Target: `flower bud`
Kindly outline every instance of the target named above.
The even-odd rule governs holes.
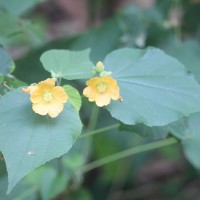
[[[102,62],[100,61],[98,61],[96,65],[95,69],[97,73],[101,73],[104,69],[104,66]]]

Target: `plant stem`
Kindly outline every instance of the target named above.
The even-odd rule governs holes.
[[[62,81],[62,78],[57,78],[57,85],[60,86]]]
[[[89,136],[93,136],[92,135],[107,131],[113,129],[118,128],[120,124],[116,123],[118,124],[115,124],[108,126],[98,129],[90,131],[86,133],[82,134],[77,138],[79,139],[83,139]]]
[[[95,129],[97,122],[99,114],[99,107],[98,107],[94,104],[91,111],[91,115],[89,121],[88,127],[87,130],[90,131]]]
[[[10,91],[14,89],[12,88],[6,84],[6,81],[5,82],[4,80],[3,85],[8,91]]]
[[[170,145],[177,143],[178,143],[178,140],[174,139],[176,138],[170,137],[172,138],[168,138],[168,139],[155,142],[149,144],[139,145],[141,146],[131,148],[117,153],[103,158],[85,165],[81,169],[82,172],[87,172],[95,168],[100,167],[111,162],[127,157],[138,153],[144,152],[155,149]]]

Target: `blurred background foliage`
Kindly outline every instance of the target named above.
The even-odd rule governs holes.
[[[15,62],[15,70],[12,76],[7,74],[5,82],[0,81],[0,93],[4,94],[10,87],[18,87],[22,85],[37,82],[50,76],[43,68],[39,60],[42,53],[49,49],[64,49],[79,50],[91,47],[91,58],[94,63],[103,59],[105,55],[116,48],[125,47],[131,47],[144,48],[148,46],[154,46],[162,49],[183,63],[194,75],[197,81],[200,81],[200,42],[200,0],[194,0],[81,0],[20,0],[10,1],[0,0],[0,43],[6,47]],[[68,154],[52,161],[41,167],[28,176],[14,189],[10,195],[6,195],[7,182],[5,164],[2,157],[0,161],[0,199],[5,200],[47,200],[51,199],[60,200],[66,199],[79,200],[147,200],[198,200],[200,195],[200,180],[198,170],[193,168],[186,160],[179,145],[175,145],[144,153],[111,163],[83,174],[81,170],[82,166],[91,161],[97,160],[104,157],[137,145],[148,143],[156,139],[164,138],[172,129],[166,131],[165,127],[150,129],[140,124],[134,127],[126,128],[121,127],[108,131],[103,131],[99,134],[89,138],[78,140]],[[84,97],[81,118],[87,131],[117,123],[106,110],[93,108]],[[73,81],[72,85],[82,91],[83,85],[81,81]],[[98,119],[93,119],[94,113],[98,113]]]

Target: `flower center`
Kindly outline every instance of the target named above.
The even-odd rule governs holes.
[[[45,92],[44,92],[43,96],[43,100],[46,102],[52,101],[53,100],[53,96],[51,92],[47,91]]]
[[[100,92],[101,93],[106,92],[107,88],[107,84],[104,82],[99,82],[96,86],[96,87],[99,93]]]

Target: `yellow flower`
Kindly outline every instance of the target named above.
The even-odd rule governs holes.
[[[108,105],[110,103],[111,99],[116,100],[118,100],[120,95],[119,94],[119,87],[116,80],[115,80],[109,76],[106,76],[102,77],[96,77],[92,78],[86,82],[87,87],[84,89],[83,94],[84,96],[88,97],[89,101],[93,102],[95,101],[97,105],[98,106],[100,107]]]
[[[23,92],[30,92],[30,99],[32,103],[32,108],[34,112],[39,114],[42,115],[48,115],[53,118],[57,117],[63,110],[64,106],[64,103],[66,103],[68,98],[68,96],[65,91],[61,86],[55,86],[55,80],[51,78],[48,79],[40,82],[36,85],[34,86],[30,86],[26,89],[22,89]]]

